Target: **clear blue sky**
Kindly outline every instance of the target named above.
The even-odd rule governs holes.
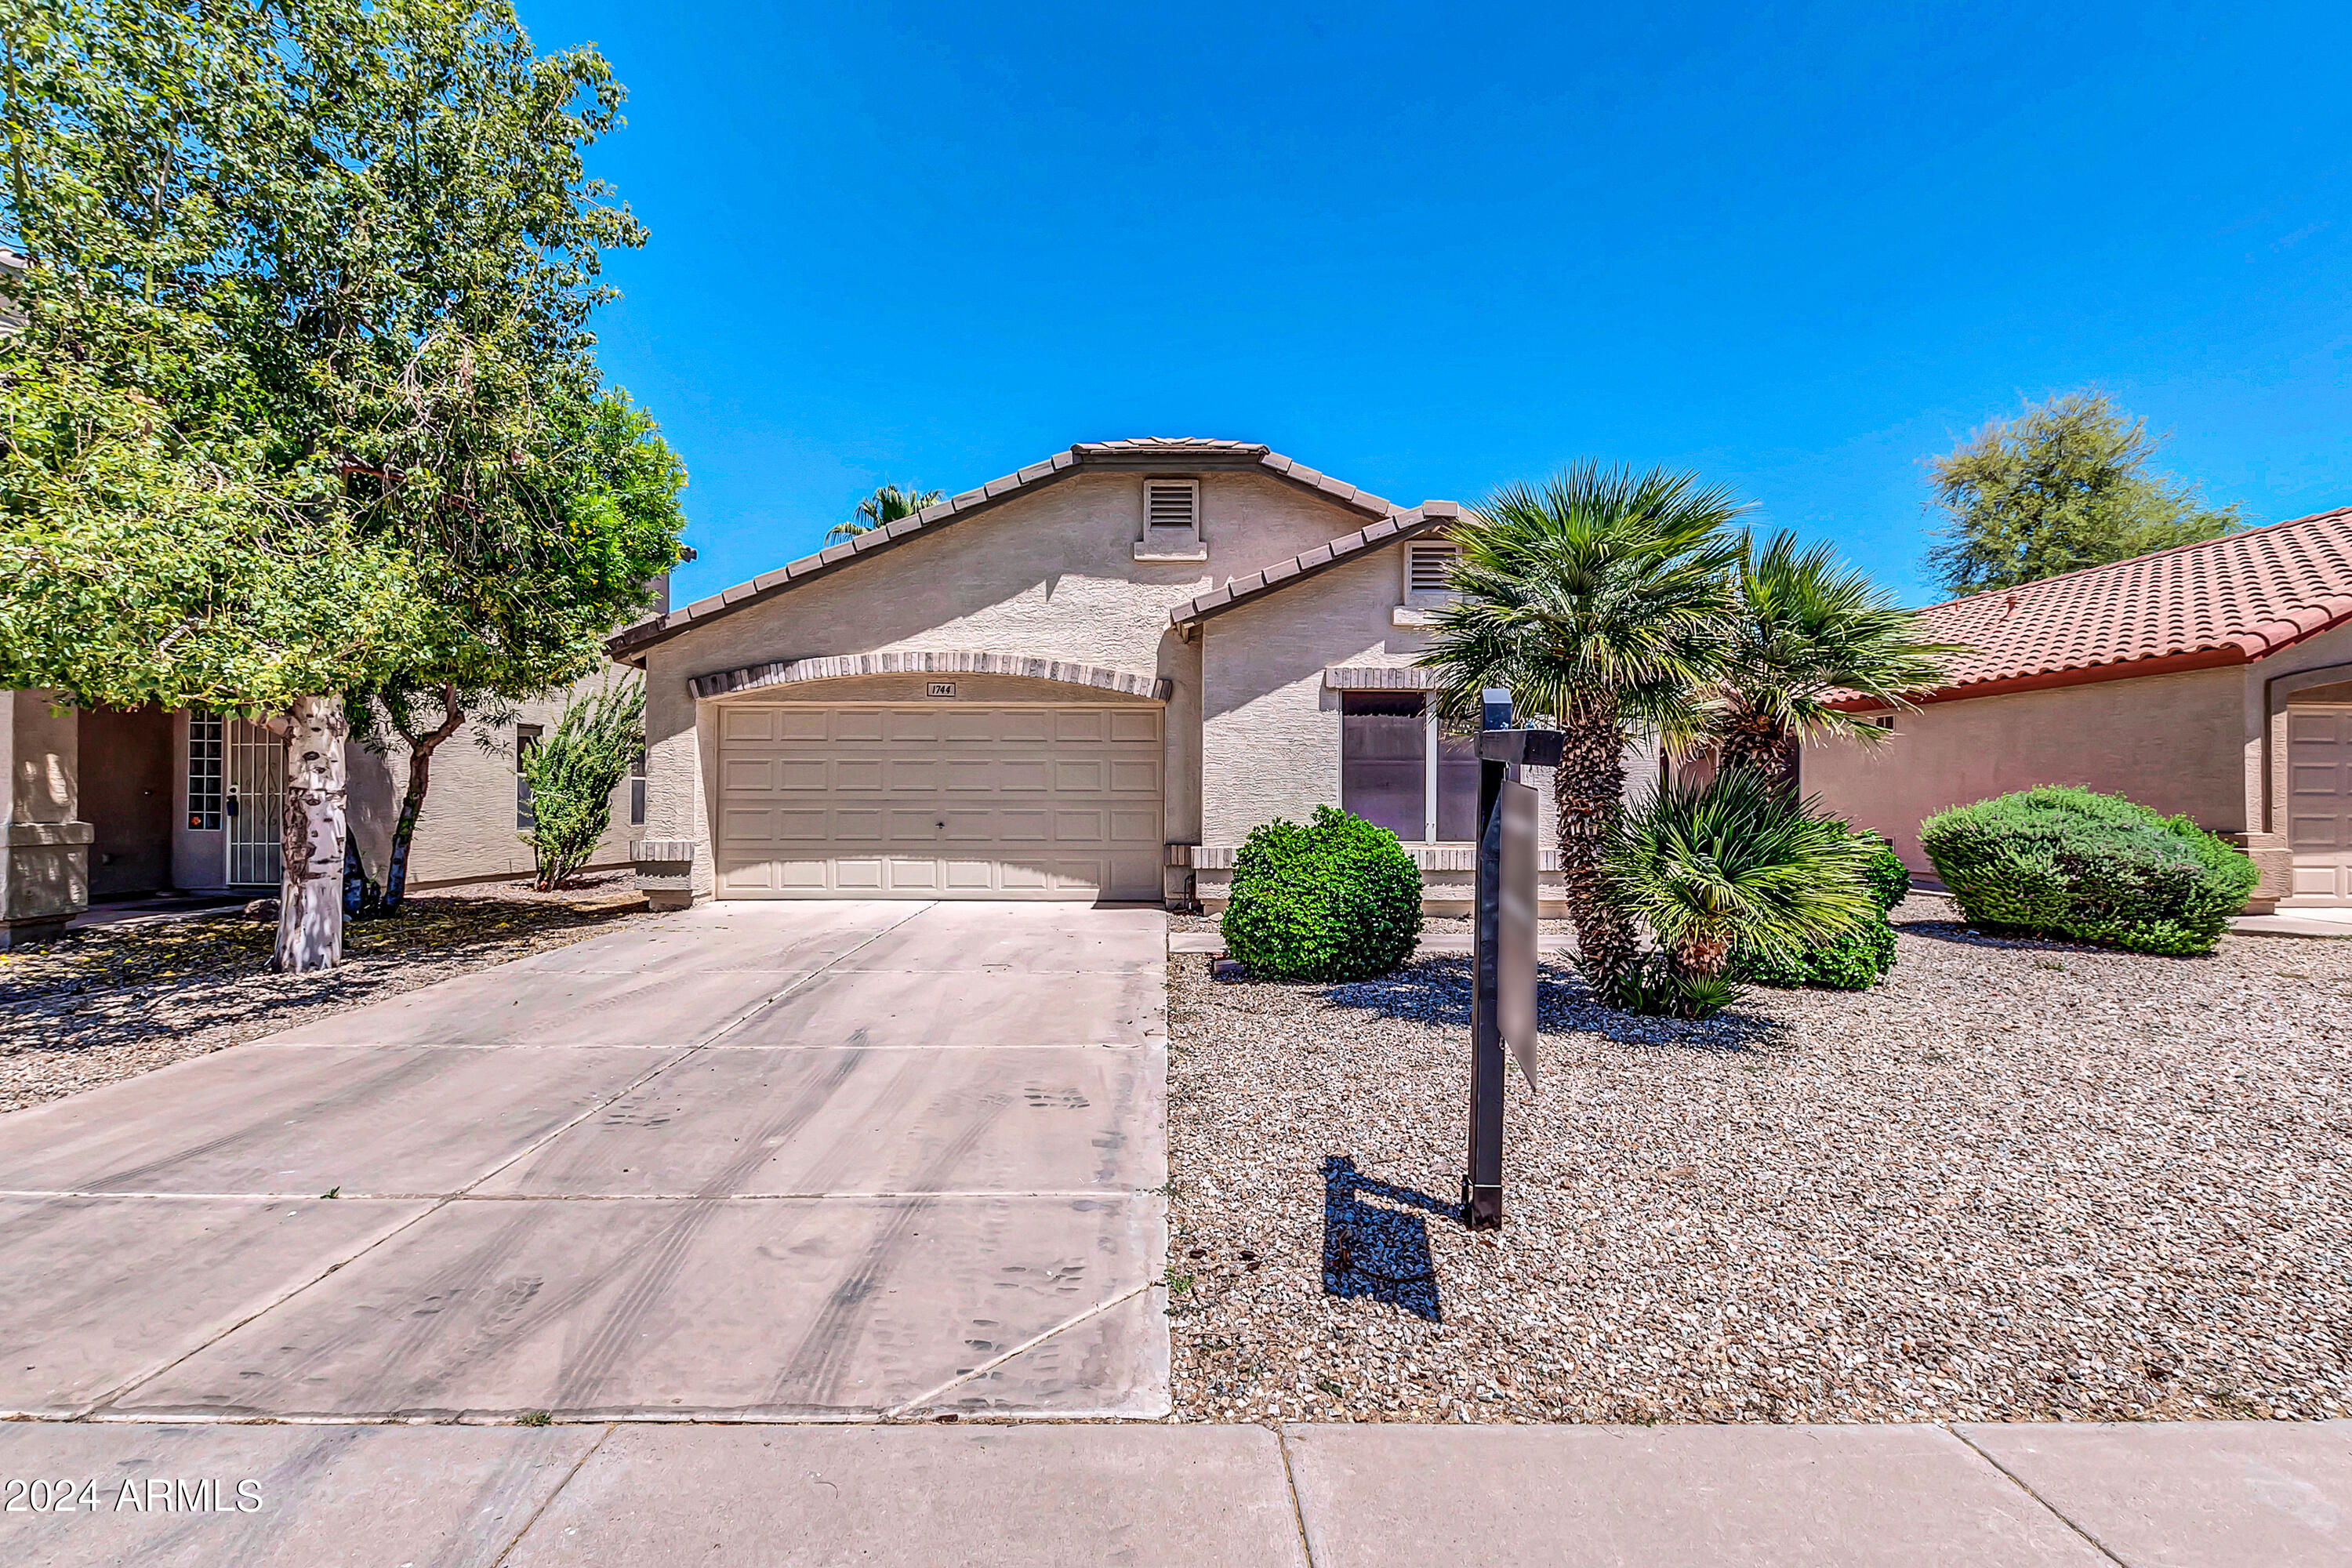
[[[1171,434],[1251,438],[1402,503],[1478,495],[1586,457],[1690,467],[1756,500],[1760,520],[1831,539],[1907,600],[1925,603],[1921,459],[2028,398],[2095,383],[2174,436],[2165,466],[2270,521],[2352,501],[2352,5],[2335,4],[1635,7],[842,5],[657,6],[521,0],[541,48],[593,40],[629,88],[628,125],[594,155],[652,234],[610,269],[625,296],[601,321],[607,371],[650,406],[691,468],[689,597],[802,555],[881,479],[963,489],[1082,440]]]

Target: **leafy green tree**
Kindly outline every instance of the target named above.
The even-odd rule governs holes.
[[[1857,694],[1893,707],[1907,706],[1906,698],[1940,683],[1946,656],[1961,650],[1921,637],[1916,619],[1862,574],[1840,569],[1828,544],[1801,549],[1793,534],[1780,531],[1759,545],[1752,536],[1742,537],[1734,578],[1737,600],[1717,700],[1706,727],[1725,765],[1759,772],[1786,790],[1794,787],[1794,743],[1825,735],[1872,744],[1882,742],[1887,732],[1832,703]]]
[[[824,537],[827,544],[866,533],[905,517],[911,516],[943,499],[941,490],[917,490],[911,486],[905,489],[886,482],[858,502],[856,518],[835,525]]]
[[[1584,464],[1536,489],[1515,485],[1496,491],[1452,538],[1460,550],[1453,601],[1435,612],[1429,647],[1418,662],[1435,670],[1450,722],[1468,722],[1484,688],[1508,688],[1521,714],[1546,716],[1566,732],[1554,785],[1564,889],[1588,977],[1602,990],[1635,961],[1635,930],[1602,875],[1601,848],[1624,808],[1624,751],[1637,725],[1687,739],[1702,723],[1697,694],[1719,677],[1733,610],[1728,579],[1740,548],[1727,526],[1741,509],[1726,490],[1699,488],[1694,476],[1657,470],[1643,473]]]
[[[146,700],[288,715],[289,784],[281,962],[298,969],[333,962],[340,945],[342,692],[545,689],[595,667],[598,641],[676,557],[676,459],[600,382],[587,325],[604,248],[640,242],[636,224],[583,174],[583,150],[615,123],[621,89],[593,49],[537,57],[506,5],[408,0],[214,0],[194,8],[141,0],[0,0],[0,130],[7,160],[0,226],[27,265],[1,281],[26,322],[0,349],[0,427],[48,435],[12,444],[8,549],[38,555],[38,570],[0,579],[0,676],[85,700]],[[667,513],[627,505],[604,458],[615,431],[667,488]],[[135,613],[80,623],[60,612],[110,596]]]
[[[524,492],[525,501],[546,509],[545,528],[567,545],[551,553],[533,625],[436,620],[440,635],[415,642],[411,659],[354,707],[354,727],[372,746],[387,752],[395,738],[405,756],[405,782],[393,829],[377,909],[395,914],[404,905],[410,850],[429,791],[432,764],[438,749],[469,720],[498,723],[519,703],[604,665],[603,638],[619,619],[641,604],[646,583],[675,563],[682,520],[677,502],[685,471],[647,416],[619,394],[558,408],[551,434],[561,445],[545,472],[570,488],[560,494],[542,489]]]
[[[1989,423],[1954,451],[1931,460],[1932,505],[1946,520],[1926,561],[1937,582],[1955,595],[2009,587],[2230,532],[2244,525],[2238,503],[2209,508],[2194,485],[2147,470],[2164,438],[2148,435],[2145,421],[2125,416],[2102,392],[2088,390],[2053,397],[2012,421]]]
[[[534,852],[540,890],[554,890],[589,859],[611,822],[611,797],[644,746],[645,696],[641,683],[631,680],[608,686],[568,704],[554,728],[518,761],[530,793],[532,826],[520,836]]]

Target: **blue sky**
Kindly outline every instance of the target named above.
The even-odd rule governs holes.
[[[1152,434],[1247,437],[1399,501],[1477,496],[1586,457],[1687,467],[1754,500],[1759,521],[1829,539],[1911,603],[1926,602],[1922,459],[2026,399],[2095,383],[2174,437],[2164,465],[2270,521],[2352,501],[2352,5],[1601,7],[848,5],[655,6],[522,1],[541,49],[593,40],[629,88],[628,125],[593,155],[653,237],[609,269],[625,297],[601,318],[607,372],[649,405],[690,468],[688,597],[801,555],[884,479],[958,491],[1080,441]]]

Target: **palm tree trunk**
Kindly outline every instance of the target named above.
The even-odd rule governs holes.
[[[1613,719],[1573,721],[1566,731],[1561,762],[1554,775],[1559,846],[1566,903],[1576,930],[1580,960],[1589,984],[1598,992],[1609,986],[1635,961],[1636,946],[1633,926],[1604,884],[1601,865],[1603,843],[1624,809],[1624,736],[1621,726]]]
[[[1759,716],[1745,715],[1724,731],[1719,741],[1721,767],[1745,769],[1767,778],[1786,792],[1793,792],[1796,785],[1789,735],[1775,721]]]

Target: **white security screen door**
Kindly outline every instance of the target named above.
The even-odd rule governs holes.
[[[227,854],[226,882],[233,886],[277,886],[281,882],[285,745],[281,738],[261,726],[241,719],[227,721]]]

